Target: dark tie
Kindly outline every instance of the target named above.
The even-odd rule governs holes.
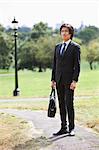
[[[60,55],[63,55],[65,50],[66,44],[67,43],[63,43],[63,48],[61,47],[60,51]]]

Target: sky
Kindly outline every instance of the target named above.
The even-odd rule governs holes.
[[[16,20],[19,22],[19,27],[22,26],[34,27],[33,26],[34,24],[39,22],[41,21],[45,23],[48,23],[49,26],[55,28],[57,23],[60,23],[59,24],[63,22],[72,24],[74,27],[78,28],[81,24],[82,21],[85,25],[93,25],[97,27],[99,27],[99,0],[0,0],[0,24],[1,24],[6,27],[7,26],[12,26],[11,23],[15,15]]]

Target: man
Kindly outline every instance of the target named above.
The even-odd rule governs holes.
[[[60,28],[60,34],[62,38],[63,42],[56,45],[55,48],[53,64],[51,82],[52,80],[51,85],[54,89],[56,86],[58,97],[59,105],[61,124],[61,128],[58,132],[53,134],[55,136],[65,134],[70,134],[68,135],[73,136],[75,135],[74,128],[75,127],[74,120],[74,107],[73,103],[74,97],[74,91],[76,87],[76,83],[77,83],[80,71],[80,46],[76,43],[72,41],[74,31],[73,27],[69,24],[63,24]],[[67,131],[67,124],[66,117],[68,113],[69,131]]]

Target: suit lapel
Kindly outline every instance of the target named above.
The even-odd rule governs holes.
[[[66,56],[66,52],[67,54],[69,50],[70,51],[72,45],[72,41],[71,40],[67,47],[64,53],[63,58],[65,54]]]
[[[58,54],[60,57],[60,51],[62,44],[63,43],[60,43],[57,49]]]
[[[72,41],[71,40],[67,47],[62,57],[60,54],[60,51],[62,44],[61,42],[57,48],[57,53],[60,58],[63,58],[66,54],[66,52],[67,54],[69,50],[70,51],[72,45]]]

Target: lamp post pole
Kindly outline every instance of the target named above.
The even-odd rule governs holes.
[[[15,17],[14,20],[12,22],[14,25],[14,33],[15,47],[15,58],[14,56],[15,60],[15,90],[13,92],[13,96],[19,96],[20,95],[20,91],[18,87],[18,71],[17,58],[17,29],[16,25],[18,24],[18,21],[15,20]]]

